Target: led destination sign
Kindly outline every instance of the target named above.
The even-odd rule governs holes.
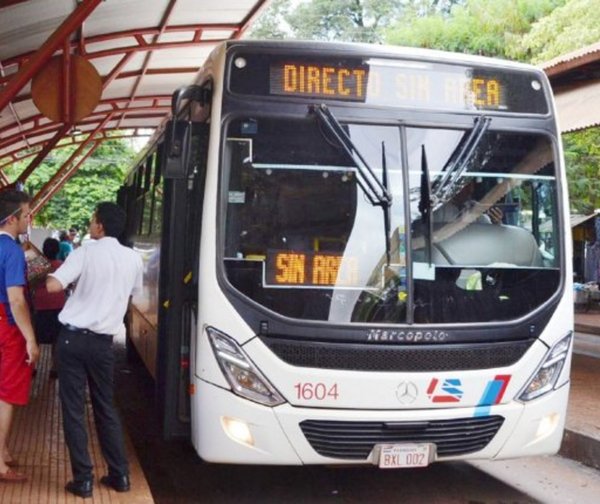
[[[368,67],[366,66],[352,68],[317,65],[293,64],[282,63],[271,67],[271,82],[270,91],[274,94],[297,96],[327,97],[340,100],[365,101],[367,95]]]
[[[473,75],[469,76],[462,72],[435,72],[399,67],[337,67],[318,64],[282,63],[271,65],[270,72],[270,93],[278,95],[330,98],[337,100],[359,101],[392,105],[389,101],[393,100],[396,105],[426,105],[438,108],[451,107],[504,110],[508,108],[506,101],[506,88],[499,78]]]
[[[337,58],[329,56],[305,58],[295,57],[285,57],[263,54],[249,54],[243,56],[243,65],[232,65],[230,77],[230,90],[236,93],[252,95],[353,102],[376,106],[465,111],[483,110],[543,114],[549,111],[542,84],[535,72],[493,67],[456,65],[426,61],[413,61],[385,58]]]

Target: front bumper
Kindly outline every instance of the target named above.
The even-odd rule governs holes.
[[[228,390],[197,380],[196,393],[191,397],[194,422],[192,429],[193,444],[201,457],[208,462],[283,465],[324,464],[375,464],[376,451],[371,450],[366,458],[340,458],[320,455],[306,438],[300,426],[301,422],[308,420],[350,422],[387,422],[399,424],[403,422],[417,422],[477,418],[477,408],[453,408],[418,410],[337,410],[295,407],[285,404],[272,409],[238,397]],[[461,455],[436,456],[433,461],[476,459],[500,459],[556,453],[561,445],[569,389],[567,385],[525,405],[516,401],[490,407],[489,416],[502,416],[504,421],[495,435],[482,449]],[[223,417],[239,420],[247,424],[254,442],[252,446],[235,440],[223,427]]]

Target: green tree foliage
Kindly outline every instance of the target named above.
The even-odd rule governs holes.
[[[84,232],[87,228],[89,219],[96,204],[101,201],[115,201],[117,188],[122,184],[126,172],[135,155],[134,151],[126,140],[116,139],[103,142],[77,172],[52,198],[35,217],[35,226],[65,229],[74,226]],[[75,150],[73,146],[55,149],[26,181],[25,189],[34,196],[57,171]],[[6,171],[9,180],[15,180],[31,161],[30,159],[16,164]]]
[[[248,36],[255,39],[279,39],[292,38],[296,39],[383,43],[386,28],[404,16],[413,16],[449,12],[451,6],[463,0],[290,0],[274,0],[256,21]]]
[[[260,36],[264,38],[296,38],[349,41],[384,41],[391,44],[429,48],[508,58],[537,63],[541,62],[600,40],[600,12],[598,0],[399,0],[395,1],[341,0],[306,0],[298,5],[290,0],[275,0],[265,14],[265,29]],[[576,211],[585,213],[600,207],[599,146],[600,134],[596,128],[563,136],[572,208]],[[282,26],[288,26],[283,32],[277,30]]]
[[[449,13],[415,14],[411,22],[406,23],[406,19],[388,31],[387,41],[393,43],[502,57],[537,63],[600,40],[600,11],[597,0],[467,0],[464,4],[455,6]],[[586,214],[600,207],[600,130],[594,129],[563,135],[570,198],[573,211]]]
[[[402,14],[403,7],[402,3],[395,0],[314,0],[307,3],[300,4],[287,19],[295,34],[299,38],[338,41],[348,41],[374,43],[379,43],[383,41],[383,29]]]
[[[279,40],[291,37],[290,27],[285,20],[285,15],[290,12],[291,4],[291,0],[273,0],[252,25],[252,27],[248,33],[248,37],[254,39],[272,39]]]
[[[511,50],[511,55],[517,58],[539,63],[596,42],[600,39],[600,3],[596,0],[570,0],[562,6],[556,9],[533,25],[530,31],[512,45]]]
[[[530,30],[533,23],[547,15],[559,5],[564,4],[565,0],[469,0],[454,6],[448,11],[422,14],[418,11],[413,13],[412,17],[403,19],[387,30],[386,42],[391,44],[438,49],[499,57],[506,57],[510,47],[517,44],[518,39]]]
[[[556,9],[533,25],[530,31],[514,43],[509,50],[509,55],[536,63],[540,63],[566,53],[596,42],[600,39],[600,12],[598,0],[570,0],[562,6]],[[571,207],[574,212],[587,214],[600,207],[600,129],[594,128],[563,135],[563,140]]]
[[[563,135],[563,144],[566,164],[568,171],[568,180],[571,208],[576,213],[588,214],[600,207],[600,128],[592,128],[579,132],[575,132]]]

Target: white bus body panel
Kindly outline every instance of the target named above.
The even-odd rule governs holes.
[[[201,458],[209,462],[286,465],[315,464],[356,464],[375,463],[373,451],[366,460],[331,458],[319,455],[311,446],[300,429],[300,422],[309,419],[344,421],[365,421],[396,422],[463,418],[475,415],[476,408],[463,408],[395,411],[370,411],[299,408],[286,404],[273,409],[259,405],[238,397],[227,390],[196,379],[197,396],[203,401],[194,401],[193,416],[201,428],[194,431],[193,442]],[[435,458],[436,461],[469,459],[511,458],[519,456],[531,456],[556,452],[560,447],[565,419],[563,415],[568,401],[568,387],[565,386],[526,405],[513,401],[508,404],[492,406],[490,414],[503,416],[505,420],[495,437],[483,450],[460,456]],[[235,441],[226,434],[222,426],[222,416],[241,420],[247,423],[254,438],[254,446],[248,446]],[[560,415],[553,429],[540,436],[538,432],[542,419],[553,413]]]
[[[191,396],[192,442],[200,457],[209,462],[288,465],[311,464],[361,464],[373,462],[371,453],[368,460],[349,460],[320,456],[309,444],[298,425],[305,420],[402,422],[465,418],[482,414],[477,405],[487,383],[497,375],[511,375],[500,404],[490,405],[486,414],[504,416],[504,423],[490,443],[483,450],[460,456],[439,458],[445,460],[505,458],[554,453],[559,448],[563,432],[568,395],[570,357],[563,368],[557,389],[526,404],[514,399],[540,365],[549,348],[573,330],[571,246],[567,204],[563,209],[565,264],[564,292],[555,312],[540,337],[519,361],[510,367],[480,370],[409,373],[326,370],[291,366],[280,360],[259,340],[235,310],[220,288],[216,274],[216,239],[218,170],[210,168],[206,177],[199,275],[199,298],[196,340],[192,343],[191,381],[195,393]],[[205,331],[205,326],[212,326],[233,338],[241,345],[261,371],[287,400],[295,402],[272,408],[241,398],[232,392],[217,363]],[[302,382],[322,382],[337,381],[340,395],[338,400],[326,399],[315,402],[294,399],[295,384]],[[221,120],[222,79],[214,82],[208,167],[219,166],[219,144]],[[462,388],[461,401],[452,405],[431,402],[438,388],[429,397],[427,390],[436,376],[441,380],[449,378],[460,379]],[[223,416],[247,422],[254,440],[254,446],[242,444],[227,435],[222,424]],[[419,388],[419,396],[413,405],[403,407],[396,397],[396,391],[401,381],[412,381]],[[211,67],[215,75],[223,75],[224,50],[212,54]],[[553,414],[557,420],[542,436],[539,431],[542,420]],[[563,201],[567,202],[566,182],[562,179]]]
[[[392,422],[457,419],[486,415],[501,415],[505,420],[495,437],[483,450],[463,455],[438,458],[444,460],[506,458],[554,453],[559,449],[563,432],[568,394],[569,359],[563,369],[560,388],[526,404],[514,400],[547,354],[548,347],[537,340],[518,362],[509,367],[483,370],[409,373],[405,372],[360,372],[294,367],[280,360],[257,338],[252,339],[247,326],[230,308],[223,295],[218,290],[209,298],[205,298],[202,313],[209,313],[212,327],[223,328],[232,337],[240,336],[247,354],[282,395],[290,402],[274,408],[263,406],[235,395],[229,387],[217,363],[205,331],[199,328],[193,350],[196,358],[192,361],[194,393],[192,397],[192,441],[200,456],[208,462],[291,465],[304,464],[361,464],[373,462],[371,453],[368,460],[330,458],[319,455],[307,441],[298,424],[305,420],[366,421]],[[337,382],[338,400],[331,397],[310,401],[298,399],[295,384],[304,382],[329,384]],[[223,416],[247,422],[254,439],[254,445],[249,447],[227,436],[222,424]],[[569,333],[569,316],[563,312],[561,303],[553,320],[548,324],[541,339],[554,343]],[[498,375],[511,376],[500,404],[479,406],[487,384]],[[443,393],[442,383],[445,378],[460,379],[461,400],[451,404],[433,402],[434,395]],[[419,393],[414,403],[402,406],[396,395],[399,384],[410,381],[416,385]],[[543,419],[554,416],[554,428],[543,434],[538,433]],[[426,393],[432,379],[438,377],[438,385],[431,394]]]
[[[302,407],[342,409],[413,410],[418,409],[446,409],[450,406],[459,409],[478,406],[488,385],[498,374],[509,377],[508,385],[503,395],[503,403],[507,402],[519,392],[533,373],[548,350],[542,343],[536,341],[519,362],[510,367],[479,370],[457,371],[399,372],[377,372],[304,368],[292,366],[280,360],[264,345],[257,338],[243,348],[275,387],[291,405]],[[324,385],[319,392],[325,397],[309,399],[298,397],[301,393],[297,384],[311,383],[313,388],[319,383]],[[397,396],[399,390],[405,383],[412,383],[417,392],[414,401],[409,404],[402,404]],[[337,396],[327,393],[335,384]]]

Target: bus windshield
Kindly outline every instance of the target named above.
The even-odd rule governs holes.
[[[224,162],[225,215],[222,253],[226,277],[231,287],[266,308],[286,317],[342,323],[440,323],[501,321],[521,317],[548,300],[558,288],[560,259],[557,192],[553,150],[551,140],[541,135],[495,131],[487,119],[485,128],[455,129],[341,122],[344,132],[377,181],[385,181],[392,203],[384,213],[378,200],[369,197],[361,183],[362,170],[354,157],[322,123],[310,114],[303,118],[244,117],[230,121],[226,127]],[[423,169],[428,170],[429,191],[422,191]],[[423,193],[430,198],[424,205]]]

